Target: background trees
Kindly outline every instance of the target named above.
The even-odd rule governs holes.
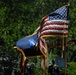
[[[15,50],[13,50],[13,47],[16,41],[21,38],[26,36],[32,34],[37,27],[38,25],[41,21],[42,17],[43,17],[51,12],[64,5],[67,4],[68,0],[61,0],[63,1],[59,0],[0,0],[0,66],[1,70],[0,71],[0,75],[6,75],[6,73],[8,73],[8,75],[12,75],[12,70],[16,68],[17,60],[18,62],[18,56],[17,58],[18,52]],[[76,11],[76,1],[74,0],[69,0],[70,6],[70,18],[69,31],[69,35],[68,40],[72,39],[72,38],[76,39],[76,28],[75,30],[76,24],[75,26],[76,22],[76,16],[75,18],[76,14],[75,15]],[[73,46],[70,46],[68,50],[69,56],[69,61],[76,61],[76,56],[75,58],[76,50],[75,52],[76,48],[76,46],[75,45],[71,45]],[[9,70],[10,67],[10,69],[9,73],[7,71]],[[54,39],[52,38],[51,38],[52,40]],[[51,43],[51,40],[50,41]]]

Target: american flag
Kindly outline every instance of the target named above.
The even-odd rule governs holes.
[[[41,32],[40,35],[41,37],[52,36],[60,36],[67,37],[68,35],[68,17],[67,13],[68,15],[67,10],[67,6],[64,6],[58,9],[46,16],[42,19],[41,26],[42,28],[40,32]]]
[[[43,18],[40,25],[39,24],[38,28],[34,31],[38,33],[39,41],[39,45],[40,49],[44,56],[47,56],[47,45],[45,40],[44,37],[49,36],[62,36],[67,37],[68,35],[68,21],[67,10],[67,6],[63,6],[63,7],[58,9],[55,11],[44,17]]]

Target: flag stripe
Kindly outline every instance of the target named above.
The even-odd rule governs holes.
[[[45,33],[39,36],[42,37],[53,36],[58,36],[67,37],[69,35],[66,33],[62,34],[64,33],[57,33],[51,32],[53,33],[49,32],[47,33]],[[50,36],[50,34],[51,34],[51,35]]]
[[[64,36],[68,35],[68,21],[64,20],[53,20],[55,21],[51,20],[53,21],[48,21],[43,24],[43,27],[41,31],[41,35],[39,36],[50,35],[64,35]]]
[[[51,32],[52,33],[68,33],[68,31],[66,30],[45,30],[41,32],[41,35],[45,33]]]
[[[47,45],[45,39],[41,38],[40,38],[40,49],[44,56],[46,56],[47,52]]]
[[[42,30],[41,30],[41,35],[44,35],[42,33],[44,33],[44,32],[48,32],[49,33],[48,30],[50,30],[50,34],[52,32],[52,34],[54,33],[54,35],[58,33],[54,33],[54,32],[60,32],[61,35],[61,32],[64,32],[64,33],[67,32],[68,33],[68,21],[65,20],[54,20],[54,21],[52,20],[52,21],[47,21],[47,24],[44,24],[44,27],[42,28]],[[57,22],[58,22],[58,24],[61,24],[61,25],[57,25]],[[39,30],[40,26],[38,27]],[[55,21],[56,21],[56,24]],[[61,30],[61,31],[58,30]],[[49,24],[48,23],[49,22]],[[55,31],[53,32],[53,31]],[[51,22],[51,23],[50,22]],[[51,35],[51,34],[50,35]],[[63,34],[62,35],[63,35]]]
[[[44,26],[46,27],[42,28],[42,31],[47,30],[68,30],[68,26],[54,25],[55,26],[50,25],[48,26]]]
[[[54,24],[64,25],[68,25],[68,21],[64,20],[48,20],[50,21],[46,21],[44,24],[44,26],[51,24],[53,25]]]

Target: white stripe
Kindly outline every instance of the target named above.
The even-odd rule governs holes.
[[[62,20],[58,19],[60,20],[49,20],[44,23],[45,24],[55,22],[59,22],[70,23],[66,20]]]
[[[60,20],[50,20],[53,22],[62,22],[69,23],[68,20],[64,20],[58,19]]]
[[[50,28],[68,28],[68,26],[66,25],[50,25],[48,26],[49,25],[45,26],[41,29]]]
[[[60,33],[68,33],[68,30],[44,30],[46,31],[42,31],[41,34],[41,35],[45,33],[51,32]],[[51,34],[50,33],[50,35],[51,35]]]

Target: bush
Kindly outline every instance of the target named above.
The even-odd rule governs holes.
[[[68,75],[76,75],[76,62],[70,62],[68,63],[69,65],[68,69],[67,67]]]

